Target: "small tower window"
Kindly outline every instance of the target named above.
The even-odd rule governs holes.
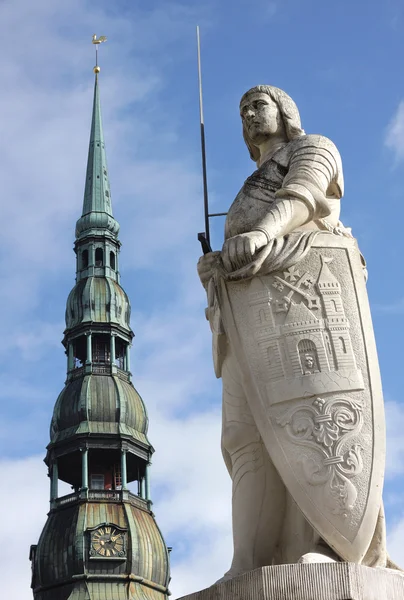
[[[110,265],[111,269],[115,270],[116,266],[115,265],[115,254],[112,250],[110,253]]]
[[[126,346],[124,342],[118,338],[116,340],[116,352],[115,363],[117,367],[123,370],[125,367],[125,360]]]
[[[345,341],[342,336],[339,339],[342,352],[345,354],[347,353],[347,349],[346,346]]]
[[[82,367],[85,363],[86,359],[86,339],[84,335],[80,337],[75,339],[73,343],[73,368],[78,368]]]
[[[81,268],[84,269],[88,267],[88,250],[86,249],[82,251],[81,256]]]
[[[95,266],[98,267],[102,267],[104,263],[104,256],[103,249],[101,248],[96,248],[95,255]]]
[[[105,486],[105,479],[104,474],[92,474],[91,477],[90,487],[94,490],[103,490]]]

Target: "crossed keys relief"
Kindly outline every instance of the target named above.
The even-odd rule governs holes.
[[[293,266],[283,272],[283,278],[278,275],[273,275],[274,282],[271,285],[280,292],[283,292],[285,289],[289,291],[283,296],[281,300],[276,302],[276,312],[279,313],[288,311],[294,295],[296,293],[303,299],[305,300],[309,309],[315,309],[319,308],[319,300],[318,298],[307,293],[311,289],[315,282],[314,278],[307,272],[301,274],[295,266]]]

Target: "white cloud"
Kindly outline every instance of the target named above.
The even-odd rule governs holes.
[[[385,405],[386,413],[387,443],[386,476],[388,478],[392,478],[400,474],[404,473],[404,440],[403,436],[404,426],[404,404],[393,401],[387,401]]]
[[[42,322],[38,320],[34,323],[32,328],[28,331],[24,328],[16,329],[13,334],[11,342],[12,346],[7,348],[8,353],[15,348],[20,352],[23,360],[30,361],[40,361],[44,353],[48,351],[50,346],[61,350],[60,343],[61,332],[64,328],[64,322],[51,323],[47,322]]]
[[[183,596],[206,588],[215,583],[230,567],[230,555],[229,550],[232,546],[231,533],[229,527],[225,530],[216,528],[215,535],[200,537],[195,539],[194,542],[185,557],[174,566],[173,571],[173,579],[171,587],[174,598],[179,598]]]
[[[153,437],[158,443],[152,469],[152,482],[157,493],[155,507],[158,522],[164,533],[167,544],[173,546],[172,559],[172,582],[171,589],[175,598],[212,585],[230,566],[232,554],[231,515],[231,481],[223,462],[220,450],[220,437],[221,415],[218,409],[201,415],[196,415],[186,419],[165,419],[153,414]]]
[[[397,162],[404,160],[404,101],[401,101],[398,106],[396,111],[387,128],[385,139],[385,145],[394,153]]]
[[[29,546],[36,543],[46,519],[46,514],[49,507],[49,488],[46,468],[42,461],[42,457],[35,456],[28,459],[0,462],[0,467],[4,483],[3,492],[0,496],[0,512],[5,516],[2,520],[2,534],[7,543],[1,544],[0,551],[1,576],[2,580],[2,597],[7,598],[18,598],[22,600],[32,600],[32,592],[30,588],[31,570],[29,559]]]
[[[404,297],[389,303],[383,304],[377,304],[373,303],[372,306],[373,311],[383,313],[393,314],[398,315],[404,313]]]
[[[404,547],[403,543],[404,537],[404,515],[402,514],[400,519],[396,522],[392,528],[391,532],[388,536],[387,543],[389,555],[394,562],[402,568],[404,567]],[[401,499],[401,504],[404,502],[404,496]]]

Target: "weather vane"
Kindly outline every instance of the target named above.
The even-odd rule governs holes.
[[[96,34],[93,34],[92,38],[92,42],[95,46],[96,54],[96,64],[94,68],[94,71],[96,74],[100,72],[100,68],[98,65],[98,45],[102,43],[107,41],[107,37],[105,36],[99,36],[98,39]]]

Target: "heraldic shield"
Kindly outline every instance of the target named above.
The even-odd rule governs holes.
[[[286,487],[312,526],[345,561],[360,562],[365,555],[373,535],[381,503],[384,470],[385,440],[384,411],[380,376],[362,260],[355,239],[326,233],[319,233],[302,260],[292,266],[265,274],[259,274],[248,280],[232,282],[218,276],[216,283],[224,329],[242,371],[245,390],[251,411],[268,452]]]

